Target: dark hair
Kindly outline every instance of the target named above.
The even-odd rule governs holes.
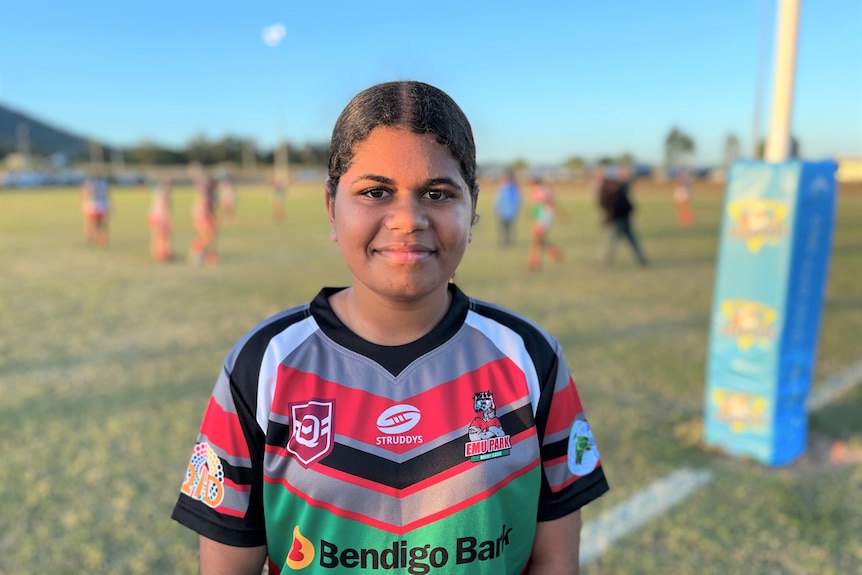
[[[357,94],[346,106],[335,123],[331,138],[328,170],[327,191],[330,196],[334,196],[341,176],[349,169],[356,145],[366,139],[374,128],[381,126],[402,127],[416,134],[432,134],[438,143],[448,148],[454,159],[459,163],[461,174],[468,186],[472,197],[477,194],[475,145],[470,124],[462,110],[452,98],[436,87],[417,81],[396,81],[374,85]]]

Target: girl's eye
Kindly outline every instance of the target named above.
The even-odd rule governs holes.
[[[381,188],[374,188],[362,192],[362,194],[373,199],[381,199],[385,197],[389,193],[387,189]]]
[[[446,200],[449,196],[449,194],[443,190],[433,189],[435,190],[430,190],[426,192],[426,196],[430,199],[436,201]]]

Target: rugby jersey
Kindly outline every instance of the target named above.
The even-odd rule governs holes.
[[[451,283],[452,303],[448,314],[433,330],[415,342],[400,346],[380,346],[359,338],[336,317],[327,299],[340,288],[325,288],[310,302],[283,312],[261,323],[238,341],[228,355],[210,399],[172,518],[207,537],[232,546],[267,545],[270,573],[422,573],[521,574],[529,559],[537,523],[570,514],[608,490],[597,449],[578,394],[558,342],[535,324],[505,309],[470,298]]]

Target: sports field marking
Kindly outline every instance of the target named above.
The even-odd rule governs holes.
[[[654,518],[660,516],[711,480],[712,475],[711,471],[682,468],[654,482],[633,496],[584,526],[581,537],[580,556],[580,564],[582,565],[600,556],[614,544]]]
[[[581,532],[580,563],[582,565],[600,556],[617,542],[632,533],[652,519],[663,514],[711,481],[712,475],[710,471],[682,468],[654,482],[647,487],[603,514],[598,518],[585,524]],[[820,386],[809,396],[806,407],[809,412],[815,411],[831,403],[854,386],[862,382],[862,360]]]
[[[842,373],[832,378],[812,392],[808,399],[806,407],[809,412],[815,411],[834,401],[844,393],[862,381],[862,360],[853,365]]]

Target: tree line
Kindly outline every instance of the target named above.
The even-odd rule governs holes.
[[[204,135],[198,135],[189,140],[183,149],[178,150],[162,146],[152,141],[145,140],[122,151],[127,163],[150,165],[181,165],[191,163],[198,163],[204,165],[214,165],[226,163],[232,163],[240,165],[254,165],[258,163],[273,163],[275,150],[263,150],[257,147],[254,141],[233,136],[228,136],[218,139],[210,139]],[[300,145],[285,143],[289,163],[295,165],[324,166],[328,163],[329,151],[329,143],[307,143]]]

